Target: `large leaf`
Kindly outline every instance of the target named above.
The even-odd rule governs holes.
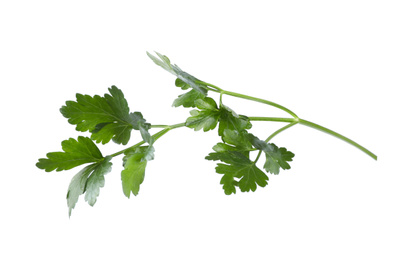
[[[105,94],[103,97],[96,95],[92,97],[88,95],[76,94],[77,101],[67,101],[65,106],[60,109],[63,116],[67,118],[70,124],[76,125],[76,130],[84,132],[89,131],[92,133],[91,138],[97,142],[108,143],[111,139],[116,143],[127,144],[130,138],[132,129],[140,130],[142,135],[146,135],[150,126],[145,120],[140,112],[131,113],[126,100],[121,90],[114,86],[109,89],[110,94]]]

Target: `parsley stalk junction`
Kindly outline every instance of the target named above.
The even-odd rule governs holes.
[[[294,117],[292,118],[264,117],[249,117],[250,121],[262,121],[285,122],[289,122],[290,124],[280,130],[284,130],[298,123],[318,130],[331,135],[344,141],[351,145],[352,145],[359,149],[368,155],[375,160],[377,160],[377,156],[373,153],[364,147],[348,138],[334,131],[322,126],[312,122],[300,118],[293,112],[289,109],[283,106],[273,102],[259,98],[253,97],[246,95],[228,91],[219,88],[211,84],[200,81],[197,82],[203,85],[210,86],[214,87],[211,91],[236,97],[240,98],[254,101],[272,106],[280,109],[288,113]],[[265,140],[268,141],[272,138],[279,133],[278,130],[267,139]]]
[[[268,183],[269,178],[267,174],[279,174],[280,169],[287,170],[291,168],[290,164],[295,154],[285,148],[270,142],[273,137],[297,124],[305,125],[336,137],[352,145],[376,160],[377,156],[364,147],[344,136],[325,127],[300,118],[293,112],[287,108],[271,101],[225,90],[200,80],[184,71],[174,64],[164,55],[156,53],[157,57],[147,52],[150,59],[156,64],[175,76],[175,86],[188,91],[174,100],[172,107],[192,108],[190,115],[184,122],[171,125],[157,125],[148,123],[140,112],[132,113],[122,91],[114,85],[109,90],[109,94],[90,96],[76,93],[76,101],[67,101],[60,111],[70,124],[75,125],[77,131],[90,133],[90,137],[80,136],[76,139],[70,138],[61,143],[63,151],[47,153],[45,158],[40,158],[35,166],[48,172],[68,170],[81,165],[87,165],[72,178],[68,188],[67,201],[70,216],[80,196],[84,194],[85,201],[90,205],[94,205],[105,182],[105,175],[111,171],[112,159],[122,154],[123,168],[121,175],[122,189],[125,196],[130,198],[131,193],[136,196],[139,192],[144,179],[148,162],[154,160],[155,142],[171,130],[183,127],[205,132],[216,129],[221,141],[212,147],[213,151],[206,156],[205,160],[218,161],[215,171],[222,176],[220,182],[226,195],[236,193],[237,188],[242,192],[256,191],[258,186],[265,187]],[[250,117],[238,114],[223,103],[223,94],[268,105],[283,110],[293,118],[269,117]],[[288,124],[276,130],[263,141],[249,131],[254,121],[284,122]],[[99,142],[103,145],[111,141],[121,145],[127,145],[130,140],[132,131],[138,131],[143,139],[139,143],[104,157],[98,147]],[[209,91],[221,94],[218,102],[208,96]],[[261,154],[266,156],[263,167],[258,165]],[[150,135],[150,129],[162,128],[162,130]],[[255,158],[250,152],[258,152]]]

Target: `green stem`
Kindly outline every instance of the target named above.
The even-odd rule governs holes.
[[[272,106],[280,109],[288,113],[295,118],[289,118],[267,117],[249,117],[251,121],[264,121],[287,122],[294,124],[298,123],[313,128],[336,137],[350,144],[359,149],[377,161],[377,156],[370,151],[364,147],[355,142],[348,138],[340,134],[322,126],[300,118],[293,112],[287,108],[276,103],[266,100],[242,94],[224,90],[212,84],[201,81],[198,81],[199,84],[213,88],[212,91],[220,93],[222,95],[224,94],[236,97],[254,101]],[[272,137],[280,132],[276,132]]]
[[[294,118],[298,118],[298,116],[293,112],[287,108],[283,106],[273,102],[264,99],[253,97],[251,96],[238,93],[224,90],[212,84],[201,81],[197,81],[197,83],[202,85],[211,87],[215,89],[215,90],[212,89],[210,90],[218,93],[245,99],[265,104],[278,108],[288,113],[294,117]]]
[[[342,135],[327,128],[312,122],[302,119],[300,119],[299,123],[306,126],[316,129],[325,133],[329,134],[346,142],[349,144],[350,144],[359,149],[371,157],[375,160],[377,160],[377,156],[373,153],[364,147],[360,145],[354,141]]]
[[[224,90],[220,88],[219,87],[209,83],[207,83],[203,81],[195,81],[195,82],[204,86],[210,87],[216,90],[216,92],[220,92]],[[210,90],[212,90],[211,88]]]
[[[268,137],[265,141],[266,142],[268,142],[278,134],[291,127],[297,124],[298,122],[296,121],[294,122],[293,122],[277,130]]]
[[[293,112],[287,108],[283,106],[273,102],[263,99],[250,96],[242,94],[224,90],[221,93],[231,96],[232,96],[245,99],[254,101],[272,106],[280,109],[288,113],[294,117],[294,118],[298,118],[298,116]]]
[[[122,150],[110,155],[110,157],[114,157],[122,154],[127,150],[138,147],[144,144],[145,142],[146,141],[142,141],[132,146]]]
[[[293,118],[289,118],[267,117],[250,117],[248,118],[252,121],[264,121],[283,122],[298,123],[318,130],[331,135],[344,141],[353,146],[357,148],[375,160],[377,160],[377,156],[373,153],[364,147],[352,140],[334,131],[322,126],[312,122],[303,119],[297,118],[298,119]]]
[[[168,125],[155,125],[151,124],[151,128],[167,128],[170,126]]]
[[[170,125],[153,125],[150,127],[155,128],[165,128],[151,136],[154,138],[154,142],[171,130],[177,128],[185,126],[185,123],[178,123],[180,124]],[[122,150],[109,156],[114,157],[124,153],[127,150],[135,148],[140,146],[144,144],[145,142],[146,141],[142,141],[132,146]]]
[[[297,122],[300,120],[293,118],[288,118],[270,117],[249,117],[249,120],[252,121],[265,121],[282,122],[289,122],[289,123],[293,122]]]
[[[277,130],[268,137],[265,141],[266,143],[268,142],[278,134],[291,127],[297,124],[298,122],[299,121],[294,121],[289,124]],[[254,164],[255,162],[256,164],[260,157],[261,156],[262,150],[260,150],[254,162]]]

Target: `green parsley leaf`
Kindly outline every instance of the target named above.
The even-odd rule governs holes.
[[[216,172],[220,174],[224,174],[221,181],[224,190],[227,195],[235,193],[235,186],[238,186],[242,192],[255,191],[257,188],[257,184],[261,187],[266,187],[268,178],[266,174],[257,167],[250,159],[240,152],[236,151],[225,151],[223,152],[211,153],[205,158],[208,160],[219,160],[228,164],[217,163]],[[237,181],[234,179],[236,178],[240,179]]]
[[[107,94],[102,97],[97,95],[93,96],[78,94],[76,95],[77,101],[67,101],[65,106],[60,109],[63,116],[67,118],[70,124],[76,125],[76,130],[84,132],[89,131],[92,133],[91,138],[97,142],[107,143],[112,139],[115,143],[126,144],[128,143],[132,129],[140,130],[142,135],[148,135],[148,130],[151,126],[145,120],[140,112],[129,113],[129,108],[126,100],[121,90],[114,86],[108,89],[111,95]]]
[[[217,143],[212,149],[217,153],[211,153],[205,158],[208,160],[219,160],[226,163],[231,164],[236,164],[240,161],[244,161],[244,158],[249,158],[249,154],[253,147],[252,146],[248,138],[248,134],[246,131],[240,132],[233,130],[226,129],[224,132],[223,141],[226,143]]]
[[[268,178],[266,174],[262,171],[251,161],[247,161],[237,164],[228,165],[219,163],[216,169],[217,173],[225,174],[226,178],[229,178],[230,176],[241,179],[238,182],[238,186],[242,192],[256,191],[258,185],[261,187],[265,187],[268,183]],[[231,188],[227,187],[223,187],[223,189],[228,189],[224,191],[227,194]],[[231,183],[226,182],[226,185],[229,185]]]
[[[191,75],[186,72],[182,71],[177,65],[172,65],[168,57],[157,52],[155,52],[159,58],[158,58],[147,52],[147,55],[152,59],[155,64],[163,68],[174,75],[179,79],[179,82],[180,86],[184,83],[204,95],[204,96],[207,95],[207,89],[205,86],[198,83],[200,80]],[[184,86],[185,89],[188,86]]]
[[[253,146],[262,151],[266,153],[266,160],[264,165],[264,169],[268,172],[275,174],[279,174],[281,168],[285,170],[291,168],[288,162],[292,161],[294,154],[283,147],[279,148],[275,144],[271,143],[267,143],[259,139],[255,136],[249,133],[249,138]]]
[[[91,139],[83,136],[79,136],[77,140],[71,138],[62,142],[61,144],[64,152],[52,152],[45,155],[49,158],[41,158],[36,165],[39,169],[44,169],[47,173],[56,169],[56,171],[68,170],[80,165],[87,163],[96,162],[102,159],[103,157],[99,149]]]
[[[174,70],[168,57],[157,52],[155,52],[159,58],[158,58],[147,52],[147,54],[155,64],[161,67],[167,71],[171,73],[176,76],[177,76],[176,72]]]
[[[279,148],[274,144],[272,143],[273,144],[269,144],[271,150],[267,152],[265,152],[266,154],[266,161],[264,165],[264,167],[266,171],[271,173],[278,174],[279,172],[279,168],[286,170],[291,168],[289,164],[287,162],[292,160],[294,156],[294,154],[283,147]]]
[[[203,94],[193,89],[184,94],[177,96],[179,97],[175,99],[172,105],[172,106],[177,107],[182,106],[187,108],[190,107],[196,107],[195,101],[199,99],[204,99],[205,97]]]
[[[229,195],[236,192],[235,186],[238,186],[242,192],[249,191],[255,191],[258,185],[262,187],[266,186],[268,178],[266,174],[255,165],[256,164],[249,159],[249,154],[253,147],[249,139],[249,134],[244,130],[240,132],[236,130],[225,129],[223,133],[223,141],[226,143],[218,143],[213,147],[214,153],[211,153],[204,159],[224,162],[226,164],[218,163],[216,168],[216,172],[224,175],[221,180],[225,194]]]
[[[181,88],[182,90],[186,90],[192,87],[190,85],[186,83],[182,80],[178,78],[177,78],[175,82],[175,84],[176,86]]]
[[[151,146],[147,146],[143,147],[138,147],[134,149],[130,149],[126,151],[123,159],[124,169],[121,173],[122,187],[123,185],[123,191],[126,197],[130,198],[131,191],[136,197],[138,193],[145,176],[145,169],[148,161],[154,159],[154,148]]]
[[[246,155],[241,152],[236,150],[232,150],[231,146],[228,146],[231,148],[229,149],[226,147],[222,150],[217,149],[217,145],[212,148],[218,150],[214,153],[208,153],[210,154],[204,158],[208,160],[219,161],[217,160],[224,162],[228,164],[238,164],[241,162],[245,161],[246,159],[250,161]]]
[[[98,164],[97,164],[92,173],[89,177],[86,184],[85,200],[89,203],[90,207],[94,205],[98,197],[100,188],[104,187],[105,182],[104,175],[111,171],[112,162],[108,162],[112,159],[109,156],[104,158],[106,159],[105,160]]]
[[[249,134],[245,131],[240,131],[228,129],[225,129],[223,133],[222,140],[226,143],[234,146],[234,148],[241,152],[248,152],[252,150],[252,145],[249,139]]]
[[[172,106],[177,107],[181,106],[186,107],[194,107],[196,106],[195,101],[198,99],[204,99],[206,96],[202,93],[201,92],[196,90],[197,89],[191,89],[191,90],[181,95],[176,99],[174,101]],[[191,86],[179,78],[177,78],[174,84],[184,90],[191,88]]]
[[[226,195],[236,194],[236,186],[238,186],[238,183],[234,178],[233,174],[224,174],[219,183],[223,185],[223,189]]]
[[[226,129],[232,130],[236,130],[240,132],[247,129],[250,129],[252,126],[248,117],[243,115],[239,115],[229,108],[227,106],[221,105],[220,110],[221,114],[220,115],[219,126],[218,130],[220,136],[223,136]]]
[[[195,105],[201,110],[194,110],[190,111],[191,117],[187,118],[186,123],[186,127],[192,128],[196,131],[203,129],[205,132],[214,129],[217,125],[220,116],[220,112],[214,99],[206,97],[205,99],[199,99],[195,101]]]
[[[86,184],[88,178],[90,174],[96,166],[97,165],[93,164],[85,167],[77,174],[73,177],[70,183],[67,194],[67,203],[69,210],[69,217],[71,216],[72,208],[73,210],[75,206],[78,201],[79,196],[83,194],[85,192]]]
[[[173,68],[176,73],[178,78],[190,86],[197,91],[204,95],[207,95],[207,89],[205,86],[198,83],[199,80],[193,76],[183,71],[176,65],[174,65]]]
[[[85,199],[92,207],[96,202],[97,198],[99,194],[99,190],[105,185],[104,175],[111,171],[112,162],[111,164],[110,159],[112,158],[108,156],[99,162],[89,165],[85,167],[77,174],[73,177],[70,183],[67,194],[67,203],[69,210],[69,216],[71,216],[71,213],[75,206],[78,200],[79,196],[85,193]]]
[[[140,112],[135,112],[130,114],[130,118],[132,123],[132,125],[135,130],[139,130],[142,137],[144,141],[151,145],[153,144],[154,140],[150,134],[148,130],[149,130],[151,126],[148,122],[147,124],[145,120]]]

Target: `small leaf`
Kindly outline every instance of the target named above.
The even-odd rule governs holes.
[[[238,184],[240,191],[244,192],[255,191],[257,188],[257,184],[261,187],[265,187],[268,183],[267,182],[268,178],[266,174],[262,171],[252,162],[246,162],[241,164],[227,165],[219,163],[215,172],[230,175],[231,173],[233,177],[240,178]],[[230,189],[227,187],[227,191]],[[230,183],[225,183],[228,185]]]
[[[151,146],[146,146],[144,147],[139,147],[135,149],[128,150],[125,154],[123,159],[124,165],[124,169],[121,173],[121,177],[123,189],[123,191],[126,197],[130,198],[131,191],[136,197],[138,193],[145,176],[145,169],[148,161],[154,159],[154,148]]]
[[[214,99],[210,98],[206,97],[208,98],[203,99],[199,99],[195,100],[195,103],[196,107],[202,110],[211,110],[218,111],[218,108],[216,103]]]
[[[176,74],[173,69],[169,59],[165,56],[161,54],[156,52],[156,53],[159,58],[158,58],[154,56],[148,52],[147,53],[147,54],[156,65],[160,66],[166,70],[174,75],[176,75]]]
[[[130,114],[131,124],[135,130],[139,130],[144,141],[151,145],[154,141],[152,137],[149,133],[149,128],[150,130],[151,126],[148,122],[147,124],[145,120],[140,112],[135,112]]]
[[[216,102],[211,98],[206,97],[205,99],[199,99],[195,101],[195,105],[202,110],[194,110],[190,111],[191,117],[187,118],[186,123],[186,127],[192,128],[196,131],[203,129],[205,132],[214,129],[217,125],[220,115],[220,111],[218,110]]]
[[[275,145],[274,144],[270,144],[271,148],[271,151],[264,152],[266,153],[266,161],[264,165],[264,167],[266,171],[274,174],[278,174],[280,168],[286,170],[291,168],[289,164],[288,165],[288,161],[292,161],[294,154],[283,147],[279,148]]]
[[[178,77],[178,86],[185,89],[187,85],[199,92],[205,96],[207,95],[207,89],[204,85],[200,84],[198,79],[191,75],[186,72],[182,71],[177,65],[172,65],[168,57],[157,52],[156,53],[159,58],[158,58],[147,52],[147,55],[152,59],[155,64],[161,67],[167,71]],[[177,79],[176,81],[176,86],[177,84]]]
[[[96,166],[97,165],[93,164],[85,167],[77,174],[73,177],[70,183],[67,194],[67,203],[69,210],[69,217],[71,216],[72,208],[73,210],[75,206],[78,201],[79,196],[83,194],[85,191],[87,179]]]
[[[86,183],[85,197],[85,201],[87,201],[88,202],[91,207],[95,204],[100,192],[100,188],[104,187],[105,182],[104,175],[111,171],[111,169],[112,163],[110,162],[111,158],[111,157],[107,156],[101,163],[96,164],[96,168],[95,166],[91,175],[90,175]]]
[[[244,131],[242,130],[250,129],[252,126],[248,117],[243,115],[239,115],[229,108],[227,106],[221,105],[220,110],[221,114],[220,115],[219,126],[218,130],[220,136],[223,136],[226,129],[231,130],[235,130],[239,132]]]
[[[200,111],[197,115],[190,117],[186,120],[186,126],[190,128],[192,128],[196,131],[202,130],[203,128],[204,132],[214,129],[217,125],[219,116],[218,112],[210,111]]]
[[[223,186],[223,190],[224,190],[226,195],[236,194],[236,184],[238,187],[238,182],[234,180],[234,178],[233,174],[224,174],[222,178],[221,179],[220,184],[224,185]]]
[[[228,129],[223,130],[222,140],[226,143],[232,145],[239,151],[243,152],[247,151],[251,151],[253,147],[248,137],[249,137],[248,133],[245,131],[240,131]]]
[[[175,82],[175,84],[176,86],[181,88],[182,90],[186,90],[192,87],[186,83],[179,78],[177,78]]]
[[[57,171],[68,170],[80,165],[87,163],[96,162],[103,158],[103,157],[99,149],[91,139],[86,137],[79,136],[77,140],[71,138],[62,142],[62,148],[64,152],[52,152],[47,154],[47,158],[41,158],[36,165],[38,168],[43,169],[47,172],[55,170]]]
[[[86,192],[85,196],[85,200],[92,206],[94,205],[99,194],[99,189],[104,186],[104,175],[111,171],[111,157],[107,156],[101,161],[87,166],[83,168],[80,172],[73,177],[70,183],[67,194],[67,203],[69,210],[69,218],[78,200],[80,195],[84,194]]]
[[[283,147],[279,148],[275,144],[271,143],[267,143],[259,139],[255,136],[249,133],[249,139],[254,147],[265,152],[266,156],[266,160],[264,165],[265,171],[275,174],[279,174],[281,168],[285,170],[291,168],[288,162],[292,161],[294,154]]]
[[[175,99],[172,105],[172,106],[177,107],[182,106],[187,108],[188,107],[196,107],[195,101],[199,99],[203,99],[205,96],[201,93],[193,89],[188,92],[184,93],[186,94],[179,95],[179,97]]]
[[[187,84],[192,88],[204,95],[207,95],[207,88],[203,85],[197,82],[201,81],[186,72],[182,71],[178,66],[174,65],[173,68],[173,69],[176,74],[178,78]]]
[[[255,191],[258,185],[262,187],[266,187],[268,178],[266,174],[262,171],[247,157],[243,154],[237,151],[225,151],[223,152],[211,153],[205,158],[208,160],[219,160],[227,164],[218,163],[216,168],[216,172],[220,174],[224,174],[221,183],[227,195],[235,193],[235,186],[238,186],[242,192]],[[238,178],[239,180],[235,182],[234,178]]]

